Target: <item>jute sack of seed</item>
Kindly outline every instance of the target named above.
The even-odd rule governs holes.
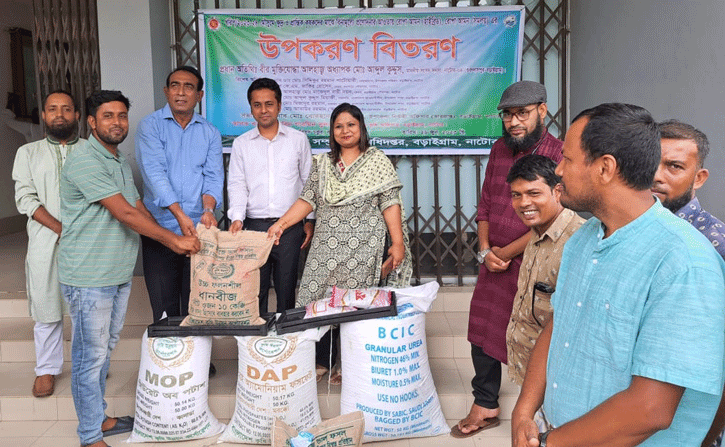
[[[205,325],[262,325],[264,321],[259,315],[258,295],[259,291],[259,268],[266,262],[275,240],[267,237],[267,233],[252,231],[241,231],[234,235],[229,232],[212,227],[208,229],[202,224],[197,224],[197,232],[202,246],[199,252],[191,256],[191,286],[188,315],[181,324],[182,326]]]
[[[272,447],[290,447],[306,439],[310,440],[309,447],[336,447],[340,446],[361,447],[364,430],[364,416],[360,410],[324,421],[317,425],[301,432],[297,430],[278,418],[274,419],[271,442]]]

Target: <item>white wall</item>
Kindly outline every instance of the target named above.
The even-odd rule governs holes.
[[[157,97],[162,89],[170,67],[170,58],[169,9],[166,0],[98,0],[99,45],[100,49],[101,81],[101,88],[108,90],[119,90],[130,99],[131,105],[129,112],[130,127],[128,138],[118,147],[131,163],[139,193],[142,189],[141,178],[135,162],[134,145],[134,138],[138,124],[142,118],[159,108],[166,102],[157,105]]]
[[[162,88],[166,77],[171,68],[170,10],[167,0],[97,0],[98,13],[101,79],[102,88],[120,90],[131,99],[129,138],[121,145],[121,151],[130,159],[139,191],[141,186],[139,173],[136,168],[133,144],[133,140],[138,122],[146,115],[165,104]],[[6,29],[16,25],[32,30],[33,20],[32,0],[0,0],[0,50],[0,105],[4,110],[8,92],[12,90],[9,36]],[[0,123],[0,181],[0,219],[18,214],[14,204],[11,170],[16,149],[25,142],[19,134]]]
[[[169,20],[169,9],[167,0],[97,0],[98,12],[101,77],[101,89],[119,90],[131,100],[129,115],[130,127],[128,137],[119,147],[132,166],[137,189],[142,193],[142,180],[135,161],[134,138],[137,127],[142,118],[164,105],[165,101],[162,90],[167,75],[171,68]],[[140,259],[136,265],[135,275],[142,275]]]
[[[704,208],[720,218],[725,218],[725,198],[721,192],[724,186],[725,140],[723,125],[725,114],[725,54],[722,47],[725,40],[725,2],[719,0],[677,1],[645,0],[571,0],[571,91],[570,100],[572,117],[584,109],[605,102],[626,102],[646,107],[658,121],[673,118],[692,124],[707,134],[711,144],[711,151],[705,165],[710,171],[710,178],[698,194]]]
[[[5,110],[8,93],[12,91],[12,78],[10,52],[10,39],[8,31],[10,27],[21,27],[32,31],[33,21],[32,2],[27,1],[23,2],[0,0],[0,7],[1,12],[0,17],[0,110]],[[14,184],[11,176],[13,163],[16,151],[25,141],[21,134],[7,127],[4,118],[0,117],[0,219],[19,216],[14,201]],[[4,221],[4,225],[10,225],[9,221]]]

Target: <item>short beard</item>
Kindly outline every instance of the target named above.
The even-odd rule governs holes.
[[[562,193],[560,197],[560,202],[562,206],[576,212],[584,212],[596,215],[601,205],[601,198],[590,191],[588,195],[577,197],[572,197],[566,194],[566,185],[562,183]]]
[[[118,137],[114,137],[109,133],[101,133],[96,130],[96,136],[100,141],[109,145],[117,145],[124,141],[127,136],[127,132]]]
[[[678,197],[671,199],[666,199],[662,200],[662,205],[673,213],[677,214],[677,212],[691,201],[693,197],[693,189],[692,184],[689,189],[682,195]]]
[[[533,131],[520,138],[513,137],[506,129],[502,122],[503,130],[503,136],[506,146],[511,149],[514,155],[529,150],[533,145],[539,141],[544,131],[544,126],[542,120],[538,118],[537,124]]]
[[[57,140],[62,141],[66,141],[70,139],[76,133],[78,125],[77,121],[74,121],[56,125],[51,124],[51,125],[46,124],[46,131],[47,135]]]

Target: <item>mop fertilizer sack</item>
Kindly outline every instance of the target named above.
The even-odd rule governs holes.
[[[180,441],[211,437],[224,431],[224,424],[220,423],[210,411],[208,403],[208,379],[212,340],[211,337],[177,337],[149,338],[145,332],[142,341],[141,358],[136,393],[136,403],[134,427],[129,439],[132,443]]]

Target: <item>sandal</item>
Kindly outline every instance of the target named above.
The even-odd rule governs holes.
[[[340,369],[336,369],[334,373],[331,375],[329,380],[329,384],[332,385],[340,386],[342,382],[342,377]]]
[[[473,436],[483,430],[484,430],[496,427],[500,425],[500,421],[498,417],[493,417],[491,418],[487,418],[475,423],[466,423],[466,420],[461,420],[458,424],[454,425],[451,429],[450,435],[455,438],[467,438]],[[468,426],[477,427],[468,432],[463,432],[459,426],[461,425]]]
[[[328,373],[329,369],[325,367],[320,365],[316,365],[316,382],[320,382],[324,376]]]
[[[134,422],[134,418],[129,416],[124,416],[120,417],[116,417],[116,424],[112,427],[106,430],[102,431],[103,437],[112,436],[118,434],[130,432],[133,430]]]

